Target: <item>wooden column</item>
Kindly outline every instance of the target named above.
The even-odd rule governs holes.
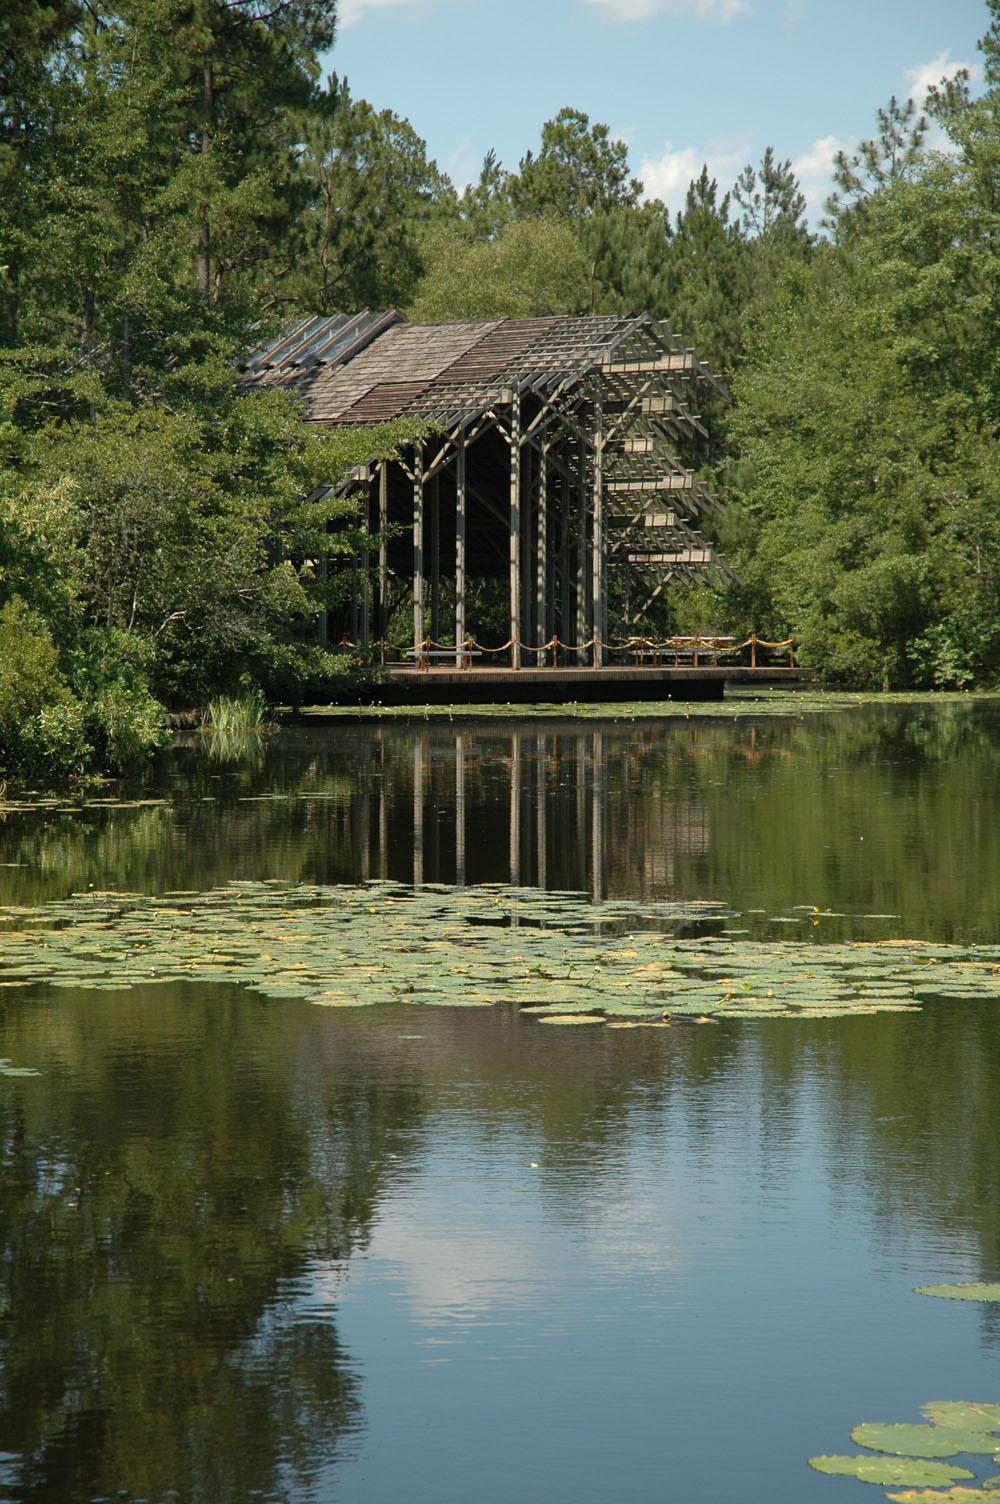
[[[388,628],[388,543],[387,539],[388,519],[388,461],[383,461],[379,467],[378,478],[378,520],[379,542],[378,583],[378,635],[381,642],[386,639]]]
[[[561,475],[559,486],[560,552],[560,601],[559,634],[561,641],[572,642],[573,627],[571,616],[571,586],[570,541],[571,533],[570,524],[571,490],[566,476]]]
[[[363,548],[361,561],[362,581],[361,625],[360,644],[367,663],[370,642],[371,593],[370,562],[371,508],[370,488],[365,491],[365,544]]]
[[[516,389],[512,397],[510,449],[509,585],[511,657],[511,667],[517,671],[521,666],[519,643],[520,639],[521,550],[520,545],[521,515],[521,445],[520,394]]]
[[[579,446],[579,460],[577,524],[576,613],[576,646],[581,647],[588,637],[588,598],[587,479],[586,449],[581,439]],[[577,663],[582,665],[583,657],[578,652]]]
[[[464,429],[459,435],[456,463],[456,560],[455,587],[455,625],[456,667],[461,667],[463,648],[466,634],[466,437]]]
[[[436,643],[440,636],[440,473],[434,476],[431,483],[430,502],[431,588],[431,611],[430,636]]]
[[[413,620],[415,657],[419,659],[425,634],[424,625],[424,510],[423,453],[422,444],[418,444],[415,453],[413,489]]]
[[[548,562],[548,502],[547,479],[547,445],[543,444],[538,460],[538,503],[537,526],[536,575],[536,645],[541,649],[547,640],[548,611],[547,606]],[[540,667],[544,661],[540,653],[536,660]]]
[[[599,377],[594,386],[594,444],[592,566],[592,610],[593,636],[600,641],[594,652],[594,666],[603,667],[605,660],[606,617],[605,600],[605,547],[603,513],[603,402]]]

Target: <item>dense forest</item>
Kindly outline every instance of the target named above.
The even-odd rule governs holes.
[[[321,691],[346,664],[317,645],[309,626],[344,587],[344,575],[311,568],[332,517],[345,559],[358,541],[346,502],[304,503],[309,492],[364,456],[388,453],[408,435],[392,427],[356,437],[310,433],[286,396],[238,391],[232,360],[264,333],[304,314],[396,305],[416,319],[651,310],[725,377],[734,402],[715,416],[710,478],[728,504],[718,541],[741,581],[724,591],[675,590],[659,626],[792,634],[827,681],[865,686],[963,687],[997,682],[1000,657],[1000,0],[987,0],[981,88],[962,73],[929,94],[925,116],[894,99],[878,114],[874,136],[840,158],[824,224],[813,232],[790,163],[771,148],[729,188],[701,172],[678,213],[646,198],[620,141],[576,109],[562,109],[513,169],[488,154],[477,181],[459,192],[438,169],[408,121],[353,96],[344,78],[322,78],[319,60],[335,40],[336,0],[28,0],[0,11],[0,768],[124,767],[160,744],[163,706],[182,707],[251,685],[285,701]]]

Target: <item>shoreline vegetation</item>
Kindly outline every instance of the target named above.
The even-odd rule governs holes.
[[[0,777],[0,814],[35,808],[69,808],[76,800],[81,808],[95,800],[119,804],[161,804],[168,801],[134,794],[135,783],[174,747],[195,745],[213,762],[232,767],[256,765],[268,738],[283,731],[336,729],[337,724],[392,722],[418,724],[430,722],[660,722],[781,720],[840,714],[867,707],[888,708],[980,705],[1000,702],[1000,690],[863,692],[814,689],[757,688],[731,690],[723,701],[541,702],[534,704],[336,705],[268,706],[260,694],[218,698],[202,715],[195,712],[160,723],[154,749],[137,765],[121,767],[113,775],[86,769],[60,773],[34,767],[20,775],[10,770]]]
[[[1000,393],[996,170],[1000,142],[1000,0],[986,0],[979,64],[931,87],[924,102],[889,100],[870,139],[838,154],[825,219],[810,227],[794,169],[772,146],[727,189],[701,170],[679,210],[644,195],[623,142],[579,110],[562,108],[514,167],[488,154],[477,182],[458,192],[405,119],[352,97],[345,81],[318,68],[336,33],[336,0],[277,6],[209,0],[181,18],[171,0],[58,0],[10,8],[0,22],[0,779],[56,783],[141,769],[166,745],[166,710],[256,695],[268,706],[321,704],[368,673],[350,654],[321,646],[344,637],[363,557],[378,557],[352,499],[334,492],[353,467],[392,456],[426,433],[427,423],[316,431],[287,392],[239,387],[238,356],[302,317],[397,307],[415,321],[650,312],[723,377],[733,403],[704,413],[712,453],[697,478],[725,502],[707,540],[735,572],[726,587],[675,583],[642,608],[631,629],[657,639],[672,633],[796,638],[798,659],[830,690],[972,690],[1000,684]],[[501,629],[488,578],[475,605],[484,637]],[[384,629],[393,641],[407,637],[411,602],[403,591]]]

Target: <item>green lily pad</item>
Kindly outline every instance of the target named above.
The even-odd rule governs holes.
[[[922,1406],[922,1412],[928,1420],[937,1425],[973,1430],[1000,1430],[1000,1403],[978,1403],[962,1401],[933,1401]],[[991,1450],[997,1450],[995,1445]]]
[[[922,1458],[946,1458],[962,1453],[992,1454],[997,1447],[997,1438],[985,1433],[943,1425],[892,1424],[880,1423],[862,1423],[851,1430],[851,1439],[857,1444],[878,1452]]]
[[[946,1504],[995,1504],[996,1495],[984,1486],[971,1488],[959,1486],[945,1490],[933,1490],[911,1489],[900,1492],[887,1493],[886,1497],[900,1504],[936,1504],[939,1500]]]
[[[865,1455],[852,1456],[822,1455],[809,1459],[809,1466],[822,1473],[856,1478],[860,1481],[874,1484],[919,1487],[950,1484],[962,1479],[973,1479],[974,1473],[954,1465],[920,1459]]]
[[[1000,1283],[968,1282],[915,1287],[915,1293],[939,1298],[986,1302],[1000,1302]]]

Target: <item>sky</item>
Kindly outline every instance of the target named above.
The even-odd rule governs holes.
[[[529,148],[537,149],[542,124],[566,105],[583,111],[627,143],[633,172],[674,211],[682,206],[688,183],[705,162],[725,190],[748,161],[757,164],[769,144],[795,167],[815,225],[829,187],[833,154],[874,133],[876,111],[892,95],[922,99],[926,86],[964,65],[977,69],[976,39],[987,29],[987,12],[982,0],[341,0],[338,37],[324,67],[348,78],[353,94],[406,117],[427,143],[429,153],[460,188],[477,177],[483,156],[492,147],[510,169]]]

